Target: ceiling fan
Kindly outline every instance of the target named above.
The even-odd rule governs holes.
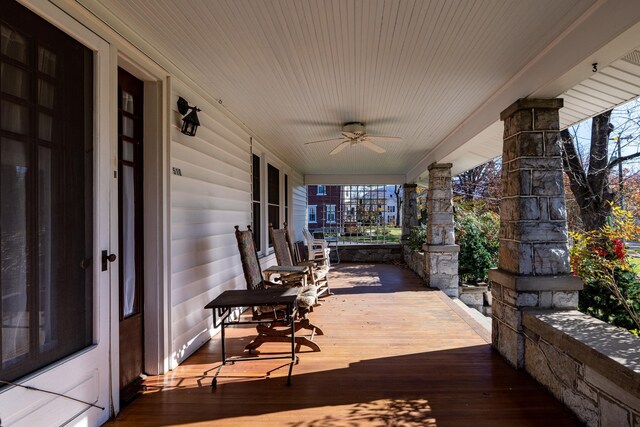
[[[364,124],[359,122],[350,122],[343,125],[341,135],[341,137],[322,140],[305,143],[305,145],[324,142],[341,141],[341,143],[332,150],[329,154],[334,155],[341,151],[349,145],[356,145],[361,144],[365,147],[377,153],[383,153],[387,150],[373,142],[390,142],[401,141],[401,137],[376,136],[368,135],[365,128]]]

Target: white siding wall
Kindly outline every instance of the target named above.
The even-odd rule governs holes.
[[[206,304],[221,292],[228,289],[243,289],[245,285],[234,233],[234,225],[246,226],[251,219],[250,137],[243,130],[222,114],[218,108],[207,103],[185,85],[174,80],[172,91],[171,166],[181,170],[182,176],[171,174],[171,288],[172,366],[177,365],[210,338],[213,332],[211,312],[203,309]],[[203,110],[198,113],[201,125],[195,138],[180,134],[181,117],[175,106],[179,95]]]
[[[295,241],[303,240],[302,229],[307,226],[307,192],[303,177],[296,174],[290,177],[290,178],[292,192],[291,197],[292,203],[291,212],[292,217],[291,219],[292,225],[291,229]]]
[[[169,312],[159,309],[168,319],[168,343],[161,331],[159,348],[168,348],[172,369],[219,331],[213,329],[211,313],[203,307],[225,289],[244,289],[245,284],[234,234],[234,225],[245,226],[251,222],[251,147],[249,132],[219,107],[211,97],[203,96],[175,64],[174,60],[152,49],[149,57],[137,49],[147,47],[148,43],[124,27],[119,29],[128,35],[126,40],[75,2],[55,1],[65,13],[47,1],[37,0],[38,9],[43,15],[93,48],[99,45],[97,89],[99,136],[96,145],[100,152],[98,165],[102,181],[96,179],[98,202],[96,212],[107,212],[112,167],[108,164],[109,151],[115,148],[115,140],[109,132],[117,130],[116,98],[108,98],[117,92],[116,67],[120,60],[141,68],[146,80],[172,86],[167,101],[161,96],[158,114],[159,129],[170,129],[170,166],[181,169],[181,176],[174,175],[162,164],[159,180],[167,179],[170,185],[169,254],[169,283],[161,273],[157,282],[158,293],[168,292]],[[27,384],[75,395],[118,411],[118,394],[117,349],[117,304],[103,302],[117,300],[117,282],[108,283],[108,273],[98,272],[96,266],[96,296],[98,345],[28,380]],[[106,421],[111,411],[89,410],[59,398],[36,396],[19,387],[3,391],[0,406],[1,420],[11,424],[20,419],[25,425],[60,424],[81,412],[78,424],[94,425]],[[290,204],[293,227],[298,237],[305,220],[306,194],[302,185],[303,177],[278,160],[277,166],[288,173],[292,190]],[[199,114],[201,125],[195,138],[180,134],[181,118],[176,103],[180,95],[203,110]],[[109,247],[109,229],[117,234],[117,224],[96,218],[102,229],[96,237],[94,250],[97,258],[102,249]],[[267,267],[275,262],[273,254],[261,258],[262,267]],[[93,7],[117,21],[99,2],[91,2]],[[263,149],[263,154],[275,161],[276,157],[269,149]],[[115,348],[116,352],[110,356],[109,348]]]

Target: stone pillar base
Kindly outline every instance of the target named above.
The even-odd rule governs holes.
[[[459,245],[432,245],[424,244],[423,248],[425,256],[425,278],[426,282],[429,287],[437,288],[441,290],[450,297],[459,297],[459,291],[458,260]]]
[[[489,270],[489,280],[491,285],[492,299],[492,328],[493,346],[510,364],[519,369],[524,367],[524,339],[522,324],[522,312],[526,310],[556,309],[576,309],[578,305],[578,295],[584,284],[581,279],[572,275],[540,276],[530,276],[518,275],[499,269]]]

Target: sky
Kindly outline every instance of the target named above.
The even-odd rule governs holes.
[[[636,99],[613,110],[611,121],[615,127],[610,137],[610,143],[609,152],[610,156],[616,157],[618,140],[616,138],[621,137],[622,143],[622,156],[629,155],[640,151],[640,99]],[[588,119],[570,128],[571,133],[577,137],[578,147],[584,157],[589,151],[592,119]],[[624,168],[634,172],[640,172],[640,157],[624,163]]]

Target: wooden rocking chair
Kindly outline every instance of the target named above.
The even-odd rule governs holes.
[[[234,227],[247,287],[250,290],[277,287],[294,287],[295,285],[290,282],[277,283],[266,281],[263,277],[254,243],[253,234],[250,227],[245,231],[240,231],[238,226]],[[290,328],[286,321],[282,311],[283,307],[273,306],[275,307],[252,307],[252,314],[253,320],[266,320],[273,319],[274,322],[258,324],[256,328],[258,336],[244,348],[251,351],[259,347],[266,342],[283,342],[287,343],[291,341]],[[301,286],[297,299],[298,314],[294,322],[294,333],[302,329],[311,330],[311,339],[300,336],[295,336],[295,341],[298,346],[304,345],[315,351],[320,351],[320,347],[312,340],[315,335],[323,335],[322,330],[310,322],[307,316],[317,301],[317,287],[313,285]],[[307,280],[297,282],[302,284]]]
[[[329,270],[328,258],[317,258],[313,260],[303,260],[296,250],[288,230],[287,223],[285,222],[282,229],[278,230],[274,229],[270,222],[269,229],[277,261],[280,266],[309,266],[308,282],[318,286],[318,297],[324,297],[332,295],[329,287],[327,274]]]

